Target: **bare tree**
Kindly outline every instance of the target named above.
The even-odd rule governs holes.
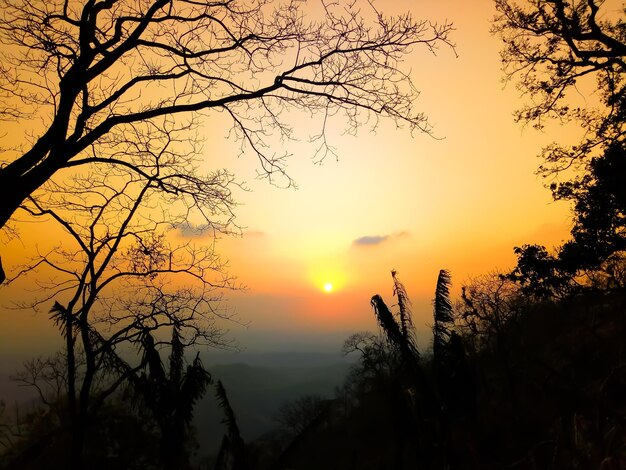
[[[275,417],[275,421],[277,421],[281,427],[296,435],[302,432],[320,413],[324,407],[326,401],[320,394],[308,394],[298,398],[291,402],[283,403],[279,408]]]
[[[425,116],[413,107],[417,93],[408,75],[399,68],[402,59],[415,45],[432,52],[441,45],[449,45],[450,24],[439,25],[414,20],[409,14],[387,18],[369,2],[322,2],[312,7],[300,1],[180,0],[54,0],[43,2],[28,0],[1,0],[0,41],[3,46],[0,73],[1,118],[44,123],[28,142],[4,154],[0,174],[0,226],[4,226],[23,201],[60,170],[88,163],[130,167],[143,176],[141,162],[129,161],[118,146],[133,143],[135,131],[159,125],[159,119],[169,116],[193,116],[208,109],[221,112],[231,120],[234,134],[260,158],[262,169],[268,175],[284,173],[283,156],[266,147],[270,133],[288,139],[292,134],[292,128],[281,119],[281,112],[293,109],[319,115],[319,129],[312,133],[321,157],[329,151],[325,135],[329,120],[339,113],[346,119],[348,131],[383,116],[417,130],[430,132]]]
[[[511,0],[496,0],[497,14],[492,31],[502,38],[504,46],[501,56],[507,80],[517,80],[519,89],[529,97],[529,103],[518,111],[516,116],[519,121],[532,123],[541,128],[548,117],[563,121],[576,120],[584,130],[584,139],[570,148],[555,144],[544,149],[542,156],[545,163],[538,171],[546,176],[574,167],[586,169],[589,158],[613,140],[624,140],[624,113],[626,109],[626,91],[623,75],[626,70],[626,28],[624,7],[600,0],[526,0],[522,2]],[[580,93],[578,86],[586,81],[598,95],[599,107],[575,107],[568,100],[568,93]]]
[[[136,380],[138,371],[148,364],[149,354],[133,358],[132,346],[143,351],[146,334],[157,338],[157,346],[168,343],[173,328],[180,344],[205,344],[224,347],[228,345],[218,318],[228,319],[232,315],[218,307],[222,289],[234,288],[235,284],[211,246],[195,246],[188,242],[175,243],[170,227],[199,214],[212,230],[228,230],[232,214],[232,201],[228,187],[230,176],[222,171],[203,177],[184,176],[176,172],[177,164],[167,165],[173,140],[169,139],[159,150],[145,150],[143,170],[149,178],[127,167],[111,168],[91,164],[91,172],[56,186],[50,181],[42,198],[29,197],[22,207],[31,217],[49,219],[61,226],[69,238],[60,246],[39,255],[11,277],[9,283],[22,276],[37,275],[40,292],[33,301],[22,306],[38,308],[54,300],[51,312],[65,338],[66,360],[67,405],[71,431],[73,465],[79,467],[89,417],[123,382]],[[185,208],[175,218],[169,208],[177,205]],[[178,191],[162,191],[171,184],[177,184]],[[79,356],[85,359],[81,367],[77,360]],[[148,153],[153,161],[148,166]]]
[[[520,334],[517,329],[522,314],[527,311],[534,298],[522,294],[521,287],[507,276],[494,272],[483,276],[472,279],[462,287],[462,302],[457,308],[459,312],[458,316],[460,329],[470,333],[465,338],[465,345],[472,344],[475,353],[481,349],[493,351],[503,371],[511,401],[515,402],[518,398],[518,373],[513,363],[512,348],[512,343]]]
[[[346,355],[357,352],[360,356],[359,361],[352,369],[347,383],[351,382],[359,387],[372,385],[368,382],[381,383],[387,379],[392,370],[396,369],[399,362],[394,350],[389,347],[386,339],[381,335],[376,335],[370,332],[362,332],[353,334],[346,339],[342,347],[342,354]]]
[[[459,325],[462,330],[466,330],[477,343],[476,348],[492,345],[499,349],[499,342],[504,341],[503,334],[509,322],[514,322],[522,313],[528,302],[520,295],[520,287],[506,276],[499,273],[494,272],[469,280],[462,288],[462,302],[457,306]]]

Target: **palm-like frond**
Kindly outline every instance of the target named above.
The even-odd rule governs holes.
[[[440,270],[437,282],[434,304],[435,310],[435,321],[445,323],[452,323],[453,321],[452,306],[449,290],[451,283],[451,278],[450,274],[446,269]]]
[[[439,360],[449,340],[451,332],[449,327],[453,324],[454,320],[451,300],[450,299],[449,289],[451,284],[451,276],[447,270],[442,269],[439,274],[435,294],[434,304],[433,351],[435,357],[435,361]]]
[[[154,339],[148,330],[143,333],[142,343],[144,354],[144,360],[148,366],[150,379],[159,384],[165,383],[166,377],[159,353],[156,347]]]
[[[223,409],[225,416],[222,422],[227,425],[227,433],[223,438],[222,443],[216,461],[215,470],[243,470],[247,468],[245,461],[245,445],[240,433],[236,420],[234,412],[230,404],[224,386],[219,379],[215,386],[216,390],[216,396],[219,406]]]
[[[169,360],[169,374],[171,387],[175,389],[180,387],[183,372],[184,354],[184,345],[181,339],[180,328],[176,325],[175,325],[172,332],[171,349]]]
[[[394,287],[393,294],[398,298],[398,303],[400,322],[401,330],[404,337],[408,339],[412,337],[414,327],[412,321],[412,315],[410,309],[410,300],[403,284],[399,281],[396,270],[392,270],[391,272],[394,283]]]
[[[405,336],[402,332],[401,327],[383,300],[379,295],[374,295],[371,300],[371,304],[374,310],[379,323],[381,327],[384,331],[390,344],[396,347],[401,353],[404,361],[411,367],[418,370],[419,353],[411,335]]]
[[[230,404],[228,399],[227,394],[221,380],[219,380],[215,386],[216,391],[215,395],[217,399],[219,405],[222,409],[224,413],[225,417],[222,421],[227,427],[229,435],[234,436],[239,436],[240,434],[234,412]]]
[[[199,358],[199,354],[197,354],[195,359],[192,364],[188,366],[183,378],[178,395],[176,412],[177,420],[182,422],[186,427],[190,424],[193,416],[193,409],[198,400],[203,396],[208,385],[212,383],[212,379],[211,375],[204,367]]]
[[[374,310],[377,319],[381,327],[385,332],[390,343],[398,347],[402,347],[405,342],[405,338],[402,333],[401,329],[393,315],[383,300],[380,295],[374,295],[371,299],[371,304]]]
[[[55,301],[50,311],[50,318],[53,322],[60,330],[66,340],[70,330],[72,332],[78,328],[78,324],[75,316],[66,308],[57,301]]]

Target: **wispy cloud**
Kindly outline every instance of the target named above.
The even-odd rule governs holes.
[[[185,222],[177,226],[177,229],[181,236],[187,238],[197,238],[205,236],[212,232],[212,228],[209,224],[199,225],[195,225],[189,222]]]
[[[382,236],[365,236],[355,239],[352,244],[356,246],[366,246],[379,245],[386,241],[389,237],[389,235]]]
[[[352,246],[360,247],[367,246],[375,246],[380,245],[392,239],[402,238],[408,236],[410,232],[404,231],[391,234],[383,235],[367,236],[363,236],[356,239],[352,242]]]

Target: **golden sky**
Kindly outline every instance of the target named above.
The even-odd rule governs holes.
[[[513,122],[512,112],[523,103],[513,83],[504,86],[500,69],[499,40],[489,34],[490,20],[495,13],[492,0],[445,0],[383,3],[395,11],[410,9],[417,18],[452,21],[456,29],[453,35],[458,57],[450,50],[441,49],[436,57],[416,49],[406,63],[421,94],[417,107],[428,115],[439,139],[395,129],[391,123],[383,122],[375,134],[363,127],[357,136],[342,136],[339,128],[333,140],[339,159],[326,159],[321,166],[311,163],[311,149],[299,145],[287,168],[299,189],[280,189],[254,179],[255,170],[245,158],[232,163],[233,170],[246,181],[252,192],[239,194],[238,223],[246,228],[243,238],[220,241],[221,250],[230,258],[232,270],[249,289],[244,295],[236,295],[231,302],[244,320],[251,322],[249,329],[300,331],[351,331],[377,328],[368,301],[376,292],[393,304],[390,270],[396,268],[413,302],[416,327],[425,333],[431,321],[431,302],[438,271],[442,268],[450,269],[456,289],[470,277],[511,267],[515,259],[512,247],[525,243],[540,243],[552,247],[566,238],[569,225],[569,208],[553,202],[541,179],[535,175],[540,148],[554,141],[564,142],[576,139],[576,129],[566,129],[554,124],[541,133]],[[224,141],[219,153],[234,153],[235,145]],[[333,282],[334,290],[327,294],[323,286]]]
[[[565,142],[577,139],[576,129],[550,125],[542,133],[515,123],[511,113],[523,103],[513,83],[504,86],[500,69],[499,40],[489,34],[490,21],[495,13],[492,0],[378,1],[379,8],[390,13],[411,10],[416,18],[451,21],[456,29],[452,35],[458,57],[450,49],[441,49],[436,56],[416,48],[405,63],[421,95],[416,107],[428,114],[436,139],[397,128],[383,120],[375,132],[364,126],[356,136],[344,135],[339,122],[330,134],[338,159],[328,158],[321,164],[312,163],[314,149],[306,144],[306,132],[301,133],[302,142],[292,144],[288,171],[299,189],[281,189],[255,177],[259,168],[252,156],[237,157],[238,143],[229,141],[220,116],[207,120],[203,128],[208,168],[217,164],[231,169],[250,191],[237,191],[237,223],[244,228],[242,238],[220,238],[217,249],[230,261],[230,270],[248,290],[229,295],[229,304],[248,328],[232,327],[243,347],[273,349],[283,343],[295,344],[306,335],[311,345],[329,338],[340,338],[356,331],[377,329],[368,299],[377,293],[393,304],[390,269],[396,269],[412,300],[416,326],[424,335],[431,322],[431,301],[439,268],[450,269],[456,289],[470,277],[513,266],[513,247],[524,243],[559,244],[567,235],[569,216],[567,205],[554,203],[535,172],[541,148],[554,141]],[[0,320],[0,347],[4,353],[29,345],[33,328],[41,338],[57,335],[44,317],[27,312],[5,311]],[[309,116],[292,115],[288,119],[300,132],[310,128]],[[323,287],[332,282],[331,293]]]

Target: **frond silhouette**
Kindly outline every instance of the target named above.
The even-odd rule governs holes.
[[[451,284],[451,276],[447,270],[443,269],[439,273],[435,292],[434,307],[433,344],[433,353],[435,357],[435,361],[439,361],[449,341],[451,333],[450,328],[454,321],[452,306],[449,289]]]
[[[393,270],[391,272],[394,283],[394,287],[393,294],[398,298],[398,303],[400,322],[403,336],[408,339],[412,339],[414,327],[412,320],[412,314],[410,308],[411,303],[405,288],[398,278],[397,275],[397,271]]]
[[[216,391],[215,395],[217,399],[218,404],[223,411],[225,416],[222,422],[226,425],[227,431],[223,438],[216,461],[215,470],[245,470],[247,467],[245,461],[245,445],[240,433],[234,412],[231,406],[225,388],[219,379],[215,386]]]

